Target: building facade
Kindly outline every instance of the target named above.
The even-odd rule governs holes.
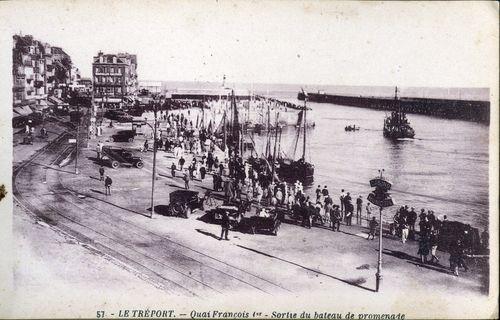
[[[137,59],[136,55],[126,53],[110,54],[105,54],[100,52],[93,59],[93,81],[94,101],[103,105],[116,107],[133,102],[137,95],[138,91],[137,68]]]
[[[18,106],[35,104],[40,101],[47,99],[48,95],[53,93],[54,89],[61,85],[67,85],[70,80],[69,76],[72,65],[71,59],[60,47],[53,47],[49,44],[35,39],[30,35],[13,35],[13,105]]]

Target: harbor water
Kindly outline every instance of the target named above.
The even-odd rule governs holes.
[[[311,195],[318,185],[328,187],[336,203],[342,188],[349,192],[354,199],[361,195],[365,206],[367,196],[372,189],[369,185],[369,180],[378,174],[378,169],[384,169],[384,176],[394,184],[391,193],[396,205],[383,211],[388,220],[400,206],[407,205],[419,212],[421,208],[434,211],[436,216],[441,217],[446,214],[449,220],[455,220],[468,223],[482,230],[488,226],[488,137],[489,129],[487,125],[471,122],[443,119],[419,115],[407,115],[416,133],[415,139],[392,141],[383,137],[382,130],[385,111],[310,102],[308,106],[313,110],[307,114],[317,123],[314,129],[307,130],[307,146],[306,159],[315,165],[314,183],[308,187]],[[296,131],[294,127],[287,127],[282,134],[282,148],[285,152],[293,147]],[[358,131],[348,132],[344,131],[345,126],[354,124],[362,128]],[[263,150],[265,137],[261,136],[256,139],[258,145],[257,150]],[[296,157],[301,157],[302,148],[299,140]],[[299,104],[304,103],[292,98],[280,99]]]

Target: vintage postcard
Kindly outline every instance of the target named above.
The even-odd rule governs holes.
[[[1,132],[0,217],[0,318],[193,319],[498,319],[498,143],[499,7],[497,2],[258,1],[87,1],[5,1],[0,3]]]

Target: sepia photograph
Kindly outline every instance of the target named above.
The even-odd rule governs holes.
[[[0,3],[1,98],[0,253],[0,318],[201,319],[498,319],[498,142],[499,6],[493,1],[434,2],[322,1],[159,1],[7,1]]]

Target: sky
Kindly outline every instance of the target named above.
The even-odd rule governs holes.
[[[498,71],[498,6],[493,2],[476,3],[468,2],[439,3],[435,2],[386,2],[211,1],[35,1],[0,2],[1,32],[10,35],[21,32],[63,48],[86,78],[91,76],[92,57],[100,50],[107,53],[126,52],[137,54],[139,80],[220,81],[225,73],[229,82],[352,85],[426,86],[449,87],[488,87]]]

